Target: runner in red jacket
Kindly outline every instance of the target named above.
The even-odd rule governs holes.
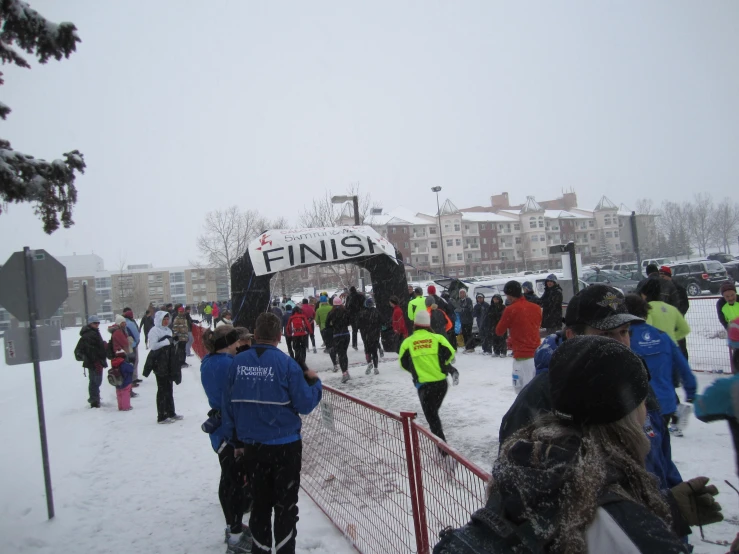
[[[309,335],[310,340],[314,355],[317,352],[317,348],[316,350],[314,331],[315,327],[315,318],[316,312],[314,306],[309,303],[307,299],[304,298],[302,302],[301,308],[303,313],[310,322]]]
[[[286,329],[286,333],[291,339],[294,352],[294,358],[302,368],[306,368],[305,364],[308,342],[308,338],[311,328],[311,324],[307,317],[303,314],[302,310],[299,306],[295,306],[291,315],[287,322]]]
[[[513,386],[517,393],[534,378],[536,372],[533,357],[541,342],[539,331],[541,326],[542,318],[542,312],[541,307],[526,300],[522,295],[522,288],[520,282],[512,280],[505,284],[504,292],[512,301],[503,313],[494,332],[501,337],[508,331],[510,336],[514,360],[513,367]]]

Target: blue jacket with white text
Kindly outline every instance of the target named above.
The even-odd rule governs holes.
[[[222,401],[222,436],[248,444],[262,444],[273,445],[286,444],[300,440],[302,422],[299,414],[308,415],[319,403],[322,396],[322,385],[320,380],[310,387],[306,381],[301,368],[296,361],[272,345],[258,344],[235,356],[229,369],[227,382]]]

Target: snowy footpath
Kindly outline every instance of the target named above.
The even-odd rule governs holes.
[[[217,494],[220,470],[216,456],[200,426],[209,408],[200,383],[198,358],[189,358],[192,367],[183,369],[183,383],[174,390],[176,409],[185,419],[174,424],[157,425],[155,403],[156,385],[153,375],[135,390],[141,395],[132,400],[133,411],[118,413],[114,389],[105,379],[101,387],[103,407],[92,410],[87,405],[87,381],[73,355],[80,328],[73,328],[62,331],[64,358],[41,364],[56,517],[47,522],[32,365],[5,366],[3,354],[0,364],[0,417],[3,421],[0,438],[0,553],[98,554],[111,553],[222,554],[224,521]],[[346,554],[356,552],[305,494],[300,494],[297,552]],[[141,347],[142,359],[148,352]]]

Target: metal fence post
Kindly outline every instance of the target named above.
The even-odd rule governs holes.
[[[419,553],[428,554],[430,551],[425,499],[421,462],[421,451],[417,427],[419,425],[413,421],[408,421],[411,428],[413,455],[413,460],[415,468],[415,478],[417,489],[417,495],[418,510],[420,521],[420,527],[423,534],[423,541],[422,550],[419,550]]]
[[[403,431],[406,453],[406,460],[408,467],[408,473],[413,517],[417,548],[418,554],[428,554],[428,534],[424,510],[425,508],[419,501],[419,491],[422,496],[422,492],[417,484],[417,478],[420,479],[420,473],[416,474],[416,465],[414,464],[414,451],[411,434],[411,425],[416,416],[415,412],[400,412],[403,423]],[[417,437],[416,439],[416,448],[417,448]]]

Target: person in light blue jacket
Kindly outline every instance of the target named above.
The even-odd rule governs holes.
[[[298,496],[302,458],[301,415],[308,415],[319,403],[322,396],[322,385],[315,372],[308,369],[304,371],[298,363],[277,348],[281,338],[282,321],[275,315],[267,311],[258,316],[254,333],[256,342],[250,349],[235,356],[229,369],[222,402],[222,435],[239,449],[243,448],[248,480],[253,501],[249,525],[253,539],[253,552],[271,553],[273,530],[277,552],[287,554],[295,552],[296,527],[298,518]],[[274,530],[271,522],[274,510]]]
[[[132,387],[137,387],[141,380],[138,375],[138,348],[140,341],[140,331],[138,326],[134,319],[133,311],[128,306],[123,310],[122,314],[126,321],[126,326],[127,334],[134,340],[131,346],[132,350],[132,354],[129,360],[133,365],[134,370]]]
[[[225,436],[221,425],[223,393],[227,385],[228,372],[234,357],[246,338],[241,332],[230,325],[221,325],[215,330],[208,329],[203,334],[203,344],[208,353],[201,362],[201,381],[211,409],[208,413],[209,418],[202,426],[203,430],[209,433],[212,448],[218,455],[221,472],[218,493],[227,526],[225,532],[230,552],[248,551],[252,537],[243,530],[243,514],[248,510],[251,499],[245,484],[246,469],[242,456],[238,456],[233,443]]]
[[[739,475],[739,423],[736,418],[739,413],[739,373],[730,377],[717,379],[694,400],[694,412],[697,419],[706,422],[710,422],[723,419],[728,421],[734,446],[737,469],[737,475]],[[739,350],[735,350],[733,354],[733,360],[734,367],[739,367]]]

